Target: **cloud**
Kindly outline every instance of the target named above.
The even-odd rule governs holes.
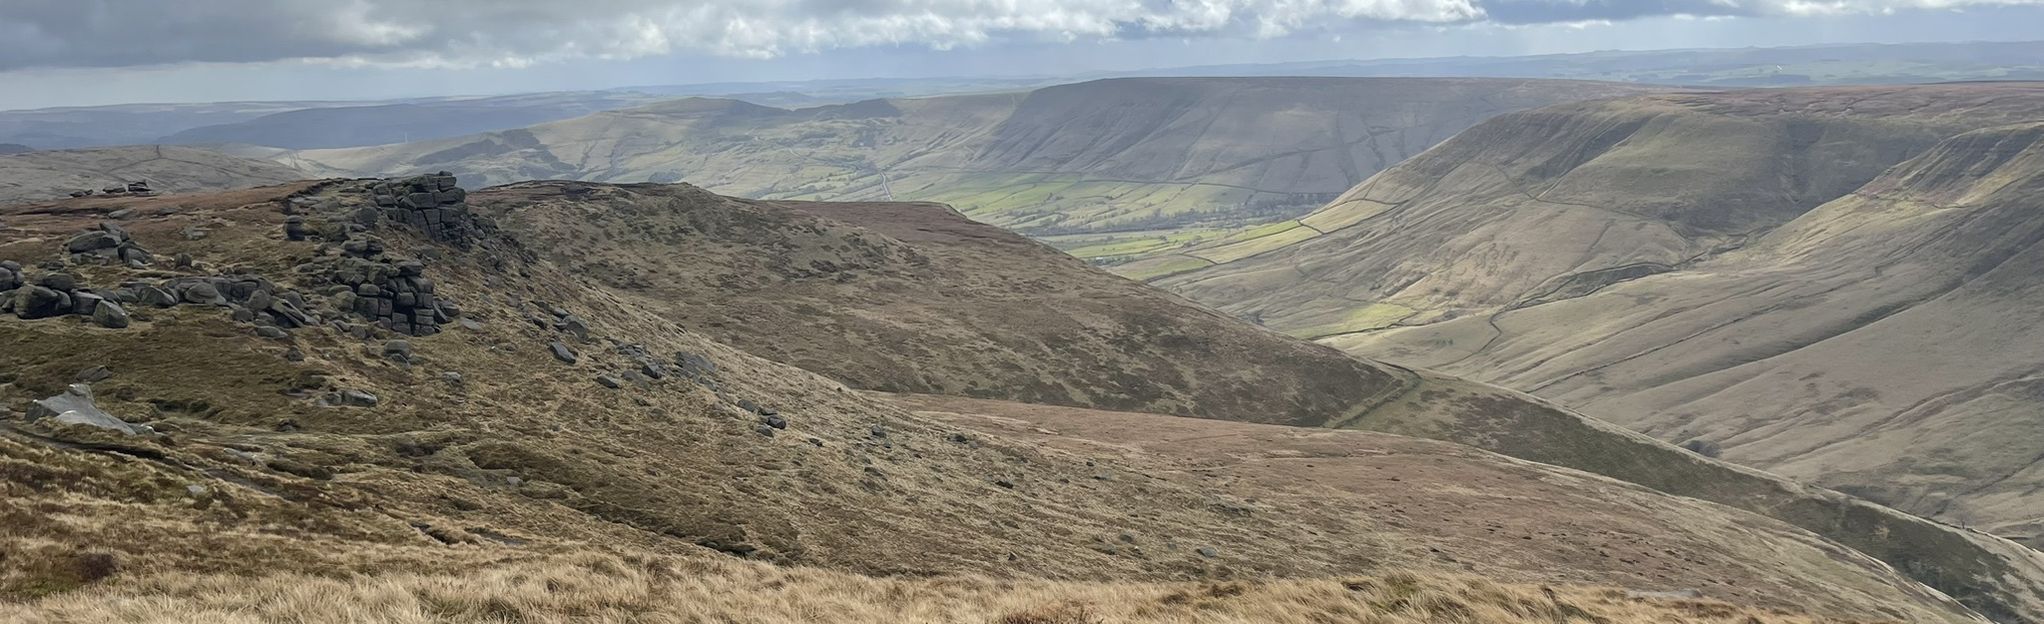
[[[581,0],[0,0],[0,71],[45,67],[128,67],[196,62],[255,63],[293,60],[395,66],[519,66],[569,58],[634,58],[679,53],[764,58],[868,46],[914,46],[942,49],[1005,40],[1093,40],[1161,36],[1275,37],[1302,31],[1363,23],[1561,23],[1671,15],[1724,16],[1832,14],[1987,5],[2044,4],[2040,0]]]

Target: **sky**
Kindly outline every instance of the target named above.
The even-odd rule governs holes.
[[[2044,40],[2044,0],[691,0],[0,0],[0,109],[144,102],[359,99],[591,89],[636,85],[869,77],[1052,76],[1176,66],[1309,60],[1521,55],[1620,49],[1769,46],[1877,42]]]

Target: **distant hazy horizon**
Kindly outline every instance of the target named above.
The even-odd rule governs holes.
[[[202,1],[169,5],[121,0],[90,2],[25,2],[0,8],[0,110],[135,103],[306,100],[375,100],[709,83],[803,81],[828,79],[1035,76],[1054,77],[1219,64],[1581,53],[1593,51],[2035,40],[2044,9],[2037,0],[1857,0],[1838,2],[1578,2],[1562,0],[1409,0],[1401,2],[1272,2],[1260,0],[1169,4],[1055,0],[1039,3],[869,1],[853,8],[800,2],[755,10],[740,3],[708,2],[683,10],[652,1],[427,3],[380,0],[351,3]]]

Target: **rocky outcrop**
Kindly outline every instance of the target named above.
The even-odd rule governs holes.
[[[352,312],[385,330],[412,336],[426,336],[438,333],[441,325],[460,316],[459,307],[436,296],[437,286],[425,273],[426,267],[421,260],[386,257],[382,240],[373,236],[348,240],[342,247],[343,256],[324,265],[323,269],[339,288],[331,292],[336,309]]]
[[[446,172],[412,177],[400,180],[379,182],[369,187],[375,205],[382,209],[384,217],[394,222],[406,224],[425,232],[434,240],[444,242],[460,242],[467,238],[466,234],[471,224],[471,216],[466,201],[466,191],[458,186],[456,177]]]

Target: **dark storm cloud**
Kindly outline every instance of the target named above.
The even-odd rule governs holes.
[[[42,67],[123,67],[197,62],[254,63],[301,59],[335,63],[395,66],[514,66],[570,58],[632,58],[682,53],[754,58],[879,45],[904,45],[940,49],[1000,40],[1068,41],[1159,36],[1272,37],[1303,30],[1372,23],[1541,23],[1623,19],[1672,14],[1724,16],[1872,12],[1901,8],[2038,3],[2044,0],[971,0],[341,0],[0,0],[0,71]]]

